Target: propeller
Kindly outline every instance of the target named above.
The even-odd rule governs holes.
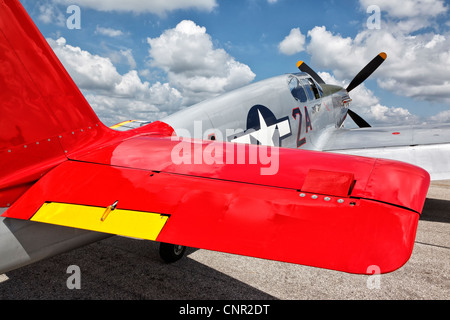
[[[354,89],[364,82],[386,59],[387,57],[386,53],[381,52],[360,71],[349,84],[346,90],[348,93]],[[363,118],[350,109],[348,109],[347,113],[352,119],[360,128],[364,128],[371,127]]]
[[[387,57],[386,53],[383,52],[379,54],[360,71],[350,83],[347,88],[347,92],[350,92],[366,80],[380,65],[384,62]]]
[[[358,127],[363,128],[367,128],[372,126],[369,124],[361,117],[353,111],[350,108],[349,110],[348,108],[347,113],[351,118],[358,126]]]
[[[298,69],[303,72],[307,73],[312,76],[315,81],[320,84],[325,84],[324,80],[312,69],[304,62],[303,61],[299,61],[297,64]]]
[[[360,71],[354,78],[350,83],[346,89],[347,92],[350,92],[361,84],[385,61],[387,57],[386,53],[381,52]],[[300,60],[297,64],[298,69],[303,72],[305,72],[312,76],[317,83],[321,84],[325,84],[325,83],[316,72],[313,71],[307,64]],[[364,128],[371,127],[365,120],[353,111],[348,109],[347,113],[352,119],[360,128]]]

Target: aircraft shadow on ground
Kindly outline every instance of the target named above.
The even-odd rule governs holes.
[[[173,264],[166,264],[159,258],[158,244],[154,242],[137,240],[119,237],[112,237],[107,239],[7,273],[9,280],[0,284],[0,300],[23,299],[44,299],[48,300],[59,299],[98,299],[107,300],[114,299],[125,300],[134,299],[184,300],[245,299],[268,300],[274,297],[214,269],[187,257]],[[67,273],[67,268],[72,265],[79,265],[81,276],[80,280],[81,289],[68,289],[67,282],[72,273]],[[196,249],[188,248],[186,255],[193,253]]]
[[[439,199],[427,198],[425,202],[424,208],[419,220],[437,222],[450,223],[450,201],[446,200]]]

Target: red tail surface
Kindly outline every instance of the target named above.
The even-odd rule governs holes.
[[[102,125],[100,121],[24,9],[18,1],[6,0],[0,2],[0,115],[0,195],[0,207],[10,204],[48,169],[65,160],[66,153],[73,152],[83,144],[108,133],[109,129]]]

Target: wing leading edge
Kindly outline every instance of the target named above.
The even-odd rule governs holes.
[[[7,211],[5,216],[147,239],[218,251],[307,265],[354,273],[367,273],[369,266],[376,265],[384,272],[392,271],[403,265],[409,258],[412,251],[419,214],[423,206],[429,181],[427,173],[416,167],[396,162],[315,152],[270,148],[271,152],[278,152],[279,170],[276,174],[264,176],[259,174],[263,164],[225,164],[228,152],[243,145],[223,143],[191,141],[141,136],[93,151],[63,163],[44,176]],[[194,164],[194,154],[188,155],[193,163],[175,165],[170,161],[174,148],[180,145],[201,148],[202,152],[223,146],[221,156],[224,164]],[[244,146],[246,155],[261,148],[256,146]],[[227,158],[236,161],[240,155],[236,152]],[[335,179],[325,179],[330,173]]]

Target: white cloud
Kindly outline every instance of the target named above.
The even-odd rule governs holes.
[[[401,1],[383,0],[360,0],[361,7],[368,7],[372,5],[376,5],[380,7],[380,9],[391,17],[396,18],[412,18],[419,17],[423,19],[431,17],[435,17],[446,12],[448,8],[445,5],[444,0],[405,0]]]
[[[131,69],[136,69],[137,65],[137,64],[132,53],[132,49],[127,49],[125,50],[121,50],[120,52],[121,54],[126,60]]]
[[[383,23],[386,23],[385,28],[392,29],[393,32],[398,31],[407,33],[411,33],[431,26],[437,28],[440,26],[436,23],[436,18],[445,15],[448,11],[449,7],[445,5],[444,0],[406,0],[402,1],[382,0],[360,0],[360,4],[363,9],[373,5],[380,7]]]
[[[450,122],[450,110],[446,110],[439,113],[438,114],[431,117],[430,120],[436,122],[441,123],[446,122]]]
[[[64,15],[57,7],[50,3],[45,3],[40,5],[39,4],[38,10],[39,8],[39,12],[38,19],[42,22],[47,24],[51,23],[54,23],[60,26],[64,26],[66,22],[66,18]]]
[[[429,33],[412,36],[396,37],[397,50],[392,53],[386,67],[380,73],[379,86],[386,89],[401,95],[427,101],[438,102],[450,102],[450,80],[449,76],[450,72],[450,33],[443,35]]]
[[[110,28],[106,28],[98,26],[97,25],[95,33],[98,34],[105,35],[111,37],[116,37],[124,35],[124,33],[120,30],[118,30]]]
[[[221,93],[246,85],[254,79],[255,75],[248,66],[237,61],[224,50],[214,48],[211,38],[206,32],[206,28],[198,26],[193,21],[185,20],[178,24],[175,28],[166,30],[160,37],[147,39],[150,46],[149,52],[151,59],[151,65],[162,69],[167,73],[170,84],[182,93],[185,105],[189,105]]]
[[[307,51],[312,57],[311,63],[318,69],[330,69],[338,79],[345,79],[349,81],[377,54],[382,51],[386,52],[388,57],[386,61],[376,72],[372,77],[378,79],[379,86],[396,94],[428,101],[450,102],[450,83],[449,79],[450,69],[450,33],[438,34],[432,32],[413,35],[397,32],[392,27],[379,30],[364,30],[357,34],[355,38],[343,37],[338,34],[333,34],[324,27],[316,27],[307,33],[311,40],[307,46]]]
[[[378,0],[360,0],[362,9],[374,4],[379,6],[382,11],[382,22],[380,30],[362,29],[355,37],[346,37],[332,32],[323,27],[316,27],[308,32],[309,42],[306,47],[306,51],[311,55],[311,65],[318,70],[324,69],[331,70],[336,77],[347,84],[375,55],[382,51],[387,52],[387,61],[370,77],[377,80],[378,86],[397,95],[425,101],[443,103],[450,103],[450,32],[445,28],[436,27],[437,22],[436,18],[447,13],[448,9],[442,0],[412,0],[404,1]],[[372,104],[372,116],[380,120],[384,119],[380,114],[387,114],[386,109]],[[418,118],[407,115],[401,110],[389,109],[392,114],[408,116],[410,121],[416,121]],[[421,32],[417,31],[430,26],[434,27]],[[354,90],[352,97],[358,96]]]
[[[378,104],[370,107],[370,115],[377,121],[391,125],[398,125],[406,123],[412,124],[413,123],[419,123],[418,117],[413,115],[406,109],[399,107],[389,107]]]
[[[122,82],[109,94],[93,93],[90,91],[83,90],[88,101],[103,122],[108,125],[112,125],[124,121],[133,119],[138,120],[154,121],[158,120],[172,112],[178,110],[181,105],[181,95],[177,90],[170,87],[167,83],[163,84],[159,82],[151,86],[147,83],[141,83],[134,73],[134,70],[129,74],[125,74]]]
[[[202,10],[210,12],[217,6],[216,0],[153,0],[149,1],[135,0],[130,0],[126,1],[120,0],[53,0],[66,5],[78,4],[77,5],[90,8],[101,11],[116,11],[140,13],[154,13],[160,15],[164,14],[168,12],[180,9],[193,9]]]
[[[306,38],[302,33],[301,34],[300,28],[293,28],[290,32],[290,34],[284,38],[284,40],[280,43],[278,47],[280,52],[286,55],[293,55],[300,52],[304,51],[304,46]]]
[[[57,40],[47,39],[50,45],[76,83],[82,88],[109,90],[121,81],[121,76],[117,71],[110,59],[91,54],[78,47],[75,47],[67,44],[65,39],[61,37]]]
[[[142,80],[141,76],[149,79],[154,78],[155,70],[136,70],[137,66],[131,49],[122,49],[118,52],[111,53],[109,58],[93,54],[78,47],[68,44],[64,38],[46,39],[69,73],[85,95],[102,121],[109,125],[128,119],[155,120],[191,104],[247,84],[253,80],[255,75],[248,66],[237,61],[224,50],[219,48],[215,48],[212,41],[205,28],[198,26],[193,21],[182,21],[173,29],[166,30],[161,36],[153,39],[148,38],[151,65],[165,72],[168,83],[157,82],[152,84]],[[123,63],[124,59],[132,70],[124,74],[119,73],[114,63]]]
[[[343,38],[340,34],[336,35],[326,29],[327,28],[323,26],[314,28],[307,33],[310,40],[307,46],[307,51],[312,57],[311,63],[318,68],[322,68],[331,69],[338,79],[352,79],[375,55],[381,51],[380,47],[365,43],[364,39],[360,34],[354,39],[347,37]],[[389,44],[390,39],[385,39],[385,44]]]
[[[110,59],[94,55],[80,48],[69,45],[64,38],[56,39],[47,39],[52,48],[76,83],[80,88],[99,117],[105,124],[110,125],[126,120],[135,119],[153,121],[181,108],[181,93],[167,84],[158,83],[152,84],[141,80],[136,70],[132,70],[123,75],[118,72]]]

